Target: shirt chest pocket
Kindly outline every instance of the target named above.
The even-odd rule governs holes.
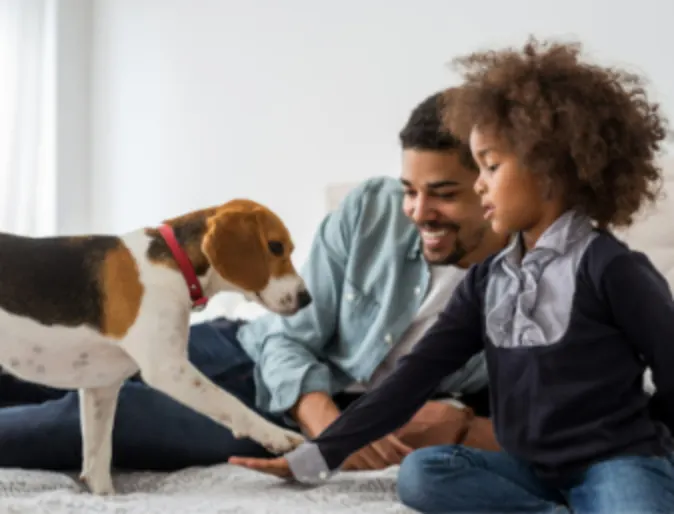
[[[373,293],[366,293],[349,281],[345,282],[342,296],[340,312],[340,332],[343,340],[357,343],[361,341],[368,331],[372,329],[380,309],[380,305],[376,297]]]

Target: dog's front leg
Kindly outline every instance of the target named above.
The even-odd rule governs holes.
[[[271,452],[278,453],[290,451],[303,442],[304,438],[299,434],[282,428],[268,421],[250,409],[238,399],[213,383],[186,359],[175,355],[170,356],[165,353],[160,363],[155,359],[141,363],[141,371],[144,381],[152,387],[170,396],[179,402],[229,428],[235,437],[249,437],[265,447]]]
[[[145,383],[216,422],[229,428],[235,437],[249,437],[273,452],[278,453],[292,450],[304,441],[303,435],[282,428],[268,421],[250,409],[234,396],[218,387],[194,366],[188,360],[189,313],[184,307],[167,305],[163,297],[152,299],[163,308],[157,308],[157,314],[138,322],[134,335],[121,342],[121,347],[133,358],[140,369],[141,375]]]
[[[111,476],[112,444],[112,433],[119,392],[121,383],[106,387],[82,389],[79,390],[80,405],[80,415],[82,435],[82,454],[83,458],[81,480],[86,483],[92,493],[102,495],[114,494],[114,488]]]
[[[131,340],[123,342],[123,348],[137,363],[145,383],[220,424],[230,429],[235,437],[249,437],[275,453],[287,452],[298,446],[304,439],[301,434],[284,429],[268,421],[250,409],[234,396],[217,386],[188,361],[187,354],[187,326],[183,329],[178,318],[163,316],[164,324],[152,326],[153,332],[151,336],[149,330],[141,333],[148,336],[136,341]]]

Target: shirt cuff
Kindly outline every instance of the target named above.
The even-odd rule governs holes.
[[[333,476],[335,473],[330,471],[326,462],[319,449],[318,445],[312,442],[308,442],[300,445],[299,447],[285,455],[292,473],[296,481],[302,483],[315,485],[323,483]]]
[[[262,380],[265,389],[270,392],[269,404],[266,410],[272,414],[283,414],[290,410],[300,397],[306,393],[319,391],[329,393],[331,380],[330,373],[327,367],[321,363],[308,363],[303,366],[294,370],[280,381],[273,380],[269,381]],[[274,369],[271,373],[278,374],[278,370]],[[268,371],[266,374],[272,375]]]

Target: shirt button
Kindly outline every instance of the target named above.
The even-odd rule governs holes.
[[[348,293],[346,296],[347,301],[351,301],[355,298],[354,297],[353,293]]]
[[[393,340],[393,338],[391,334],[390,333],[385,335],[385,341],[389,344],[391,344]]]
[[[419,295],[421,293],[421,289],[418,285],[414,290],[414,294],[417,295]]]

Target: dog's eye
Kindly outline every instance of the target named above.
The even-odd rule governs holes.
[[[269,251],[274,255],[277,256],[282,256],[284,251],[284,247],[282,242],[277,241],[269,241],[268,244]]]

